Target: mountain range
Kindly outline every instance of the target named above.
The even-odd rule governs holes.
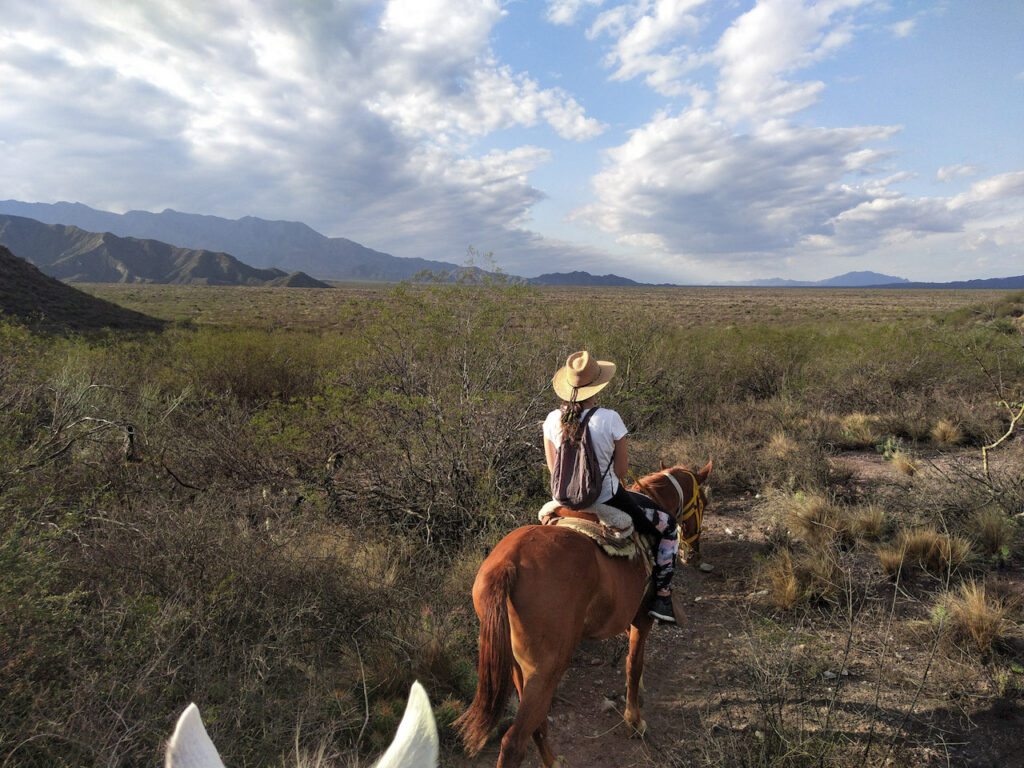
[[[115,236],[109,232],[97,233],[64,224],[45,224],[34,219],[0,214],[0,242],[17,255],[30,261],[50,276],[70,282],[135,282],[304,287],[331,287],[301,272],[286,273],[279,269],[256,269],[226,253],[177,247],[157,240]]]
[[[887,275],[871,271],[853,271],[820,281],[803,281],[778,278],[761,279],[744,282],[727,283],[727,285],[768,287],[863,287],[885,285],[892,286],[910,282],[904,278]]]
[[[157,240],[184,248],[228,253],[247,264],[259,267],[286,267],[289,271],[300,270],[321,279],[400,282],[411,279],[424,270],[437,273],[460,274],[464,269],[453,263],[413,258],[400,258],[368,248],[345,238],[327,237],[299,222],[271,221],[249,216],[235,220],[213,216],[184,213],[168,209],[160,213],[135,211],[119,214],[94,209],[79,203],[27,203],[7,199],[0,202],[0,213],[31,218],[49,224],[73,225],[89,232],[108,232],[118,236]]]
[[[162,212],[132,211],[122,214],[94,209],[79,203],[32,203],[10,200],[0,201],[0,242],[52,275],[71,281],[133,281],[263,285],[325,286],[310,275],[323,279],[396,282],[416,279],[424,273],[447,280],[490,275],[481,270],[448,262],[392,256],[341,237],[328,237],[299,222],[265,220],[251,216],[235,220],[168,210]],[[867,271],[855,271],[821,281],[800,281],[777,278],[721,284],[731,286],[780,287],[971,288],[1024,289],[1024,276],[940,283],[910,282],[904,278]],[[543,286],[643,286],[647,284],[613,274],[595,275],[582,271],[550,273],[527,279],[507,274],[507,280]],[[27,234],[26,219],[50,226],[50,231]],[[24,221],[10,224],[18,216]]]

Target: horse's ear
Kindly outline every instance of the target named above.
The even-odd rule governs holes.
[[[696,475],[698,483],[703,484],[707,479],[711,472],[713,462],[709,461],[706,466],[701,469]]]
[[[659,460],[660,466],[660,468],[663,472],[666,468],[663,458]]]

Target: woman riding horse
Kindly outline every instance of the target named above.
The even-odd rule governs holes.
[[[597,408],[596,396],[613,378],[616,368],[613,362],[595,360],[586,350],[569,355],[564,367],[558,370],[552,380],[553,388],[562,401],[561,406],[548,414],[543,426],[545,453],[549,471],[553,471],[558,447],[564,441],[578,443],[582,435],[583,421],[589,409],[595,409],[587,425],[599,468],[604,468],[603,486],[596,502],[612,506],[628,514],[637,530],[652,537],[659,542],[652,578],[656,593],[649,615],[663,622],[674,623],[675,619],[671,598],[671,583],[679,545],[677,527],[674,520],[655,502],[642,494],[628,492],[621,481],[625,479],[628,469],[627,430],[618,412],[607,408]]]
[[[545,768],[565,768],[564,758],[556,757],[549,741],[547,715],[553,695],[582,638],[605,639],[629,631],[629,650],[626,666],[627,688],[624,718],[634,733],[643,734],[647,727],[640,713],[639,690],[646,639],[655,620],[644,610],[648,576],[641,556],[609,557],[589,537],[563,526],[531,525],[516,529],[503,538],[481,565],[473,586],[473,602],[480,621],[478,683],[472,705],[455,721],[469,754],[479,753],[500,720],[514,686],[521,700],[513,723],[502,739],[497,768],[516,768],[521,765],[527,745],[532,737]],[[678,465],[640,479],[638,485],[671,513],[686,540],[697,548],[706,497],[701,487],[711,472],[711,462],[698,472]],[[595,368],[585,359],[577,359],[576,403],[594,396],[584,387],[605,385],[611,374],[597,360],[598,375],[591,378]],[[625,438],[625,428],[612,427],[613,443]],[[548,429],[545,433],[560,438],[560,433]],[[573,404],[573,391],[568,392],[567,402]],[[611,462],[611,448],[602,460]]]

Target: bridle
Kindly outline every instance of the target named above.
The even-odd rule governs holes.
[[[678,470],[690,476],[693,483],[694,494],[687,502],[686,496],[680,484],[672,473],[672,469],[666,469],[661,472],[670,482],[677,494],[678,500],[678,506],[671,516],[675,519],[680,532],[679,542],[685,545],[689,551],[694,552],[694,543],[699,539],[702,529],[705,501],[695,474],[683,467]],[[696,515],[696,530],[694,534],[684,538],[682,535],[684,523]],[[637,485],[643,487],[638,480]],[[648,496],[652,495],[647,491]]]

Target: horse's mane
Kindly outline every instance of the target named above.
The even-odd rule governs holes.
[[[640,478],[637,483],[638,487],[647,491],[658,492],[662,492],[670,490],[674,492],[674,488],[671,484],[671,480],[667,477],[666,473],[678,474],[674,470],[683,470],[683,477],[695,475],[689,468],[683,465],[676,465],[656,472],[652,473]],[[678,476],[676,480],[682,480]]]

